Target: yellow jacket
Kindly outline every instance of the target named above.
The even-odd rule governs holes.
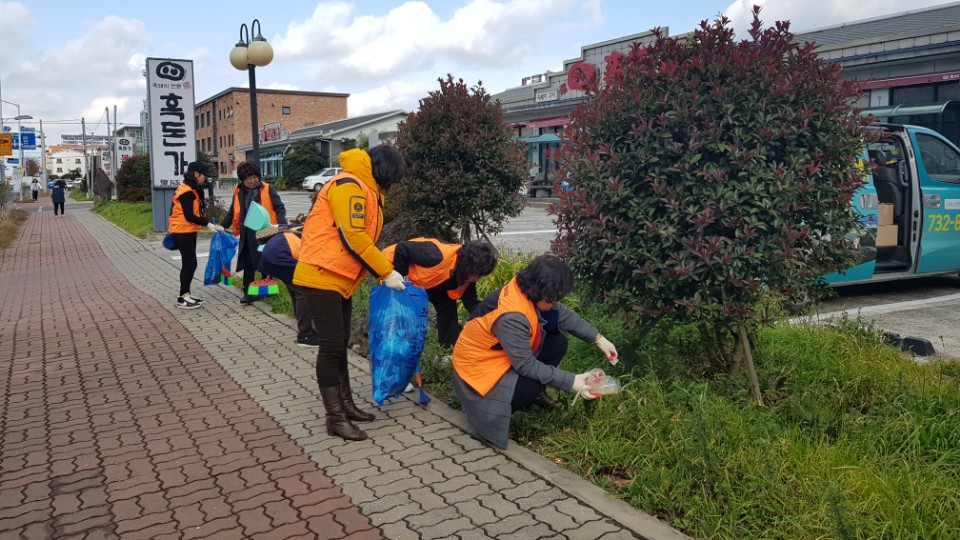
[[[376,246],[382,227],[382,197],[373,175],[369,156],[364,150],[352,149],[340,154],[340,163],[344,172],[330,180],[320,192],[303,228],[300,259],[294,272],[293,281],[295,285],[318,289],[335,291],[349,299],[369,269],[383,279],[393,271],[393,266]]]

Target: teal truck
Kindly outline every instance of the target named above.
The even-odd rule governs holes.
[[[825,276],[825,281],[833,286],[960,273],[960,149],[943,135],[931,129],[913,125],[875,124],[869,129],[879,131],[880,139],[867,145],[860,160],[865,176],[865,184],[854,196],[852,203],[860,215],[858,227],[850,236],[852,244],[862,255],[860,263],[852,268]]]

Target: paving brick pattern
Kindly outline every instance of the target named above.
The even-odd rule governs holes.
[[[162,305],[133,286],[104,253],[73,213],[61,219],[46,212],[30,217],[16,245],[0,253],[0,344],[0,428],[0,538],[50,539],[113,538],[382,538],[381,532],[260,405],[228,374],[184,326],[201,324],[206,318],[177,319]],[[136,241],[127,246],[144,256]]]
[[[271,538],[289,528],[291,536],[329,529],[341,535],[380,532],[387,538],[510,538],[593,539],[636,538],[628,530],[493,449],[484,446],[455,425],[406,398],[389,402],[379,410],[371,401],[366,359],[351,354],[351,376],[360,407],[377,413],[377,421],[363,426],[371,439],[354,443],[327,436],[314,374],[315,350],[296,347],[292,319],[268,313],[263,305],[240,306],[237,291],[222,286],[202,287],[198,281],[192,291],[205,299],[205,307],[191,311],[175,310],[179,265],[157,243],[136,240],[87,211],[77,211],[72,224],[29,223],[28,242],[43,230],[48,257],[80,236],[93,244],[82,254],[70,254],[58,264],[74,266],[60,282],[80,290],[118,289],[128,298],[115,307],[117,293],[110,292],[109,310],[90,299],[78,306],[64,299],[63,330],[47,329],[43,341],[70,344],[79,334],[92,340],[84,347],[76,344],[69,363],[102,341],[100,327],[81,326],[94,313],[111,313],[98,324],[123,334],[115,340],[118,354],[84,369],[115,371],[119,389],[139,397],[137,404],[154,416],[154,421],[129,433],[121,431],[128,406],[104,410],[111,415],[106,437],[95,432],[90,441],[66,439],[68,451],[78,444],[132,446],[115,489],[104,493],[113,507],[134,514],[141,531],[154,530],[146,516],[171,515],[162,523],[193,523],[201,519],[206,529],[190,530],[193,535],[219,537],[219,531],[239,531]],[[5,308],[4,316],[17,323],[16,337],[24,345],[11,354],[18,373],[47,355],[22,350],[39,346],[40,332]],[[99,408],[100,382],[84,370],[72,397]],[[46,492],[43,510],[50,517],[61,506],[75,517],[85,510],[83,498],[55,504]],[[168,343],[166,331],[152,331],[161,325],[187,330],[199,346]],[[10,433],[15,419],[25,413],[5,412],[4,472],[8,459],[27,460],[6,455],[6,442],[15,443],[26,436]],[[37,494],[13,487],[17,517],[31,513],[26,504]],[[18,258],[5,257],[0,269],[28,278]],[[4,306],[26,302],[25,291],[5,292]],[[145,498],[145,486],[158,488],[166,507]],[[127,310],[141,312],[155,305],[156,317],[132,319]],[[44,281],[35,264],[31,279],[56,287],[53,275]],[[187,423],[208,433],[191,440]],[[104,268],[100,248],[119,271]],[[123,506],[109,498],[117,489],[125,497]],[[201,386],[205,393],[185,399],[181,397]],[[327,484],[307,482],[307,475],[319,475]],[[163,386],[149,381],[156,376],[169,377]],[[39,318],[42,306],[24,303]],[[45,438],[49,431],[39,428],[31,437]],[[184,400],[185,409],[172,406],[173,399]],[[146,441],[146,435],[162,435],[162,441]],[[155,478],[141,468],[154,464]],[[7,509],[6,480],[4,476],[3,509]],[[163,462],[150,452],[172,456]],[[0,532],[8,530],[0,513]],[[19,525],[47,523],[47,518]],[[15,250],[29,251],[22,241]],[[203,362],[212,357],[218,367]]]

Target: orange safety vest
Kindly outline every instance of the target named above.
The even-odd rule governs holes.
[[[278,223],[277,217],[269,193],[269,184],[262,182],[260,193],[260,199],[259,203],[268,211],[272,225]],[[233,204],[233,234],[238,237],[241,231],[240,226],[240,213],[239,192],[240,188],[238,184],[234,191]]]
[[[193,214],[199,216],[200,214],[200,197],[198,192],[190,186],[182,182],[178,187],[173,197],[172,209],[169,219],[169,233],[194,233],[200,231],[201,226],[187,221],[183,212],[179,199],[184,194],[188,192],[193,192],[194,196],[193,207]]]
[[[455,345],[452,356],[453,366],[460,378],[482,396],[486,395],[508,371],[512,365],[506,352],[500,345],[498,338],[493,334],[492,327],[499,317],[507,313],[514,312],[521,313],[528,321],[530,328],[530,342],[531,352],[536,353],[541,344],[542,338],[538,314],[534,303],[521,293],[515,277],[501,289],[497,307],[485,315],[468,321]]]
[[[348,173],[341,173],[330,179],[319,192],[314,206],[306,220],[302,237],[300,261],[354,280],[359,278],[365,267],[348,249],[343,242],[327,197],[328,192],[341,179],[347,178],[355,181],[365,194],[366,214],[365,228],[367,233],[374,242],[379,238],[383,223],[378,191]]]
[[[412,238],[410,242],[430,242],[437,246],[441,252],[442,258],[440,263],[432,267],[424,267],[414,264],[408,265],[408,276],[412,284],[428,290],[443,283],[452,277],[456,265],[458,252],[462,246],[458,244],[448,244],[432,238]],[[466,283],[448,292],[448,296],[454,300],[460,299],[470,284]],[[387,259],[394,263],[396,244],[387,247],[383,252]]]
[[[283,234],[288,244],[290,250],[291,256],[295,259],[299,260],[299,258],[301,247],[301,237],[293,232],[285,231]]]

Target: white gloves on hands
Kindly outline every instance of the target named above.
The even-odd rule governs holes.
[[[405,286],[403,282],[403,276],[398,272],[394,270],[384,280],[384,284],[388,287],[392,289],[400,291],[405,290]]]
[[[615,365],[618,361],[618,354],[616,349],[612,342],[611,342],[601,335],[598,336],[595,342],[607,361]]]
[[[591,400],[599,398],[600,396],[590,391],[587,384],[588,377],[592,377],[590,373],[583,373],[581,374],[575,375],[573,385],[573,392],[577,393],[581,397],[586,400]]]
[[[208,230],[215,233],[216,232],[223,232],[224,230],[225,229],[221,226],[213,223],[208,223],[207,226]]]

